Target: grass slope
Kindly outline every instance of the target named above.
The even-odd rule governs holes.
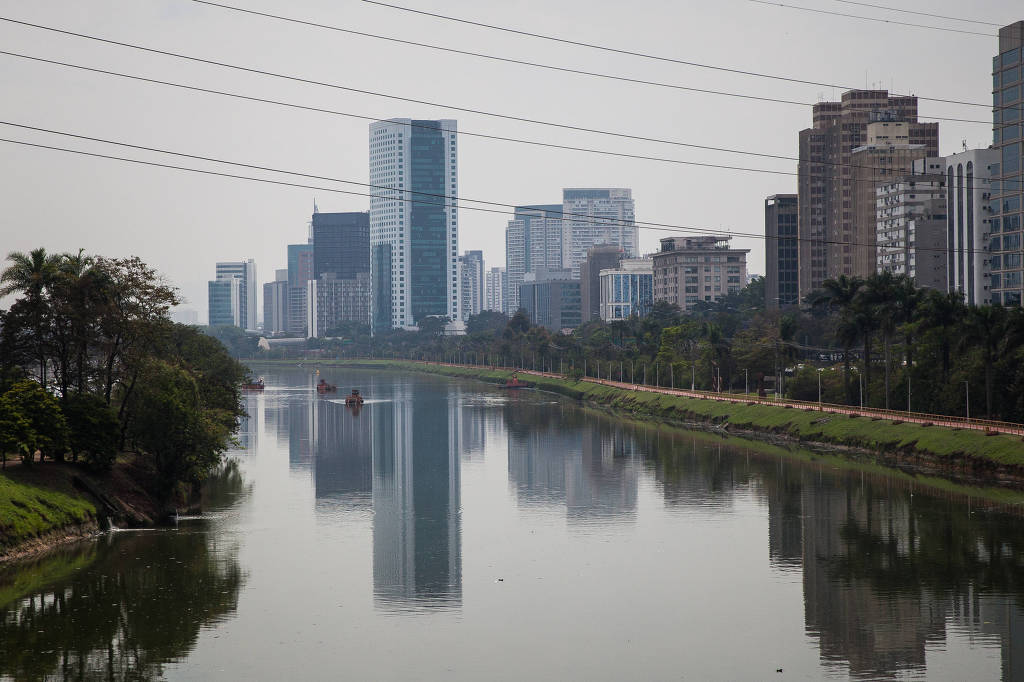
[[[95,505],[83,494],[74,489],[70,476],[62,468],[49,463],[31,467],[17,466],[0,473],[0,552],[54,530],[95,520],[97,512]]]
[[[632,391],[585,382],[526,375],[524,379],[539,389],[554,392],[574,399],[594,402],[641,416],[673,422],[685,421],[719,423],[756,431],[783,434],[802,441],[834,444],[861,448],[875,452],[897,452],[930,456],[953,464],[965,458],[1002,467],[1024,467],[1024,442],[1020,437],[1002,434],[991,436],[979,431],[906,423],[897,424],[890,421],[755,404],[749,405],[739,399],[735,403]],[[323,361],[319,364],[382,369],[401,369],[477,379],[493,383],[503,383],[512,372],[395,361],[360,360],[356,361]]]

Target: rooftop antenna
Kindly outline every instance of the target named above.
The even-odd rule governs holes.
[[[313,214],[317,214],[319,213],[318,208],[316,201],[314,196],[313,205]]]
[[[963,150],[965,153],[968,149],[968,146],[965,138],[964,140],[963,138],[962,143]]]

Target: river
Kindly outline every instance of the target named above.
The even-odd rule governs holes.
[[[311,369],[269,370],[263,394],[250,394],[238,446],[207,487],[203,515],[181,518],[176,528],[111,533],[0,571],[0,679],[336,680],[553,680],[1024,679],[1024,527],[1020,494],[962,487],[803,451],[631,421],[589,409],[557,396],[425,375],[329,369],[321,376],[340,387],[338,396],[317,396]],[[357,412],[344,406],[342,395],[359,387],[368,400]]]

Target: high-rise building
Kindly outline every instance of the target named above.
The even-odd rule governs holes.
[[[275,281],[263,284],[264,315],[263,331],[267,334],[276,334],[286,332],[288,325],[288,269],[277,269],[275,273]]]
[[[225,326],[241,327],[241,278],[232,277],[214,279],[208,282],[208,323],[210,327]]]
[[[312,243],[287,245],[288,259],[288,322],[287,331],[292,334],[299,335],[306,335],[307,311],[306,307],[307,293],[307,283],[314,278],[314,248]]]
[[[562,267],[571,270],[574,278],[580,278],[580,267],[591,247],[604,244],[622,246],[627,258],[639,256],[638,231],[635,224],[635,208],[631,190],[623,188],[565,188],[563,192]]]
[[[928,157],[914,162],[911,174],[899,175],[879,184],[876,189],[876,225],[877,235],[876,266],[877,272],[888,272],[913,278],[917,286],[945,291],[947,284],[946,249],[946,191],[943,158]]]
[[[463,321],[468,320],[470,316],[477,315],[484,309],[485,285],[485,270],[482,250],[471,250],[465,252],[459,259],[460,294],[462,298],[460,307]]]
[[[947,280],[947,290],[961,292],[969,305],[985,305],[993,302],[992,290],[1003,289],[1003,274],[1018,272],[1021,267],[1020,249],[1012,247],[1013,236],[1007,250],[1003,249],[1002,216],[992,215],[993,173],[999,173],[1001,154],[997,148],[970,150],[944,157],[942,171],[945,177],[946,205],[945,251]]]
[[[650,312],[653,301],[653,261],[649,259],[624,259],[614,267],[601,270],[599,275],[600,291],[600,319],[609,322],[629,319],[632,315],[643,316]]]
[[[346,322],[353,322],[360,325],[368,325],[370,321],[371,295],[370,274],[363,272],[352,278],[340,279],[325,274],[322,278],[310,280],[307,284],[307,300],[306,307],[308,318],[306,325],[307,337],[319,337],[329,335]]]
[[[189,325],[198,325],[198,313],[195,309],[178,307],[171,311],[171,317],[172,321],[178,324]]]
[[[765,287],[766,307],[770,309],[795,305],[799,304],[798,277],[798,243],[797,232],[798,210],[798,199],[796,194],[777,194],[765,198],[765,236],[766,264]]]
[[[851,152],[853,207],[849,231],[843,233],[842,243],[828,244],[830,278],[840,275],[866,277],[876,272],[877,260],[878,185],[889,183],[892,178],[911,173],[914,162],[927,156],[924,145],[909,143],[909,125],[905,122],[888,120],[888,114],[871,112],[871,118],[882,117],[886,120],[874,120],[867,125],[867,142]]]
[[[600,276],[602,271],[616,268],[625,256],[625,250],[619,245],[602,245],[592,247],[587,250],[585,259],[580,265],[581,297],[581,322],[585,324],[592,320],[603,319],[601,299],[601,285]]]
[[[580,326],[581,301],[579,280],[571,277],[571,273],[568,269],[549,271],[544,268],[527,274],[524,281],[520,286],[520,306],[526,313],[532,324],[542,326],[555,332]]]
[[[907,145],[923,145],[923,156],[938,156],[938,123],[917,123],[917,97],[894,97],[884,90],[852,90],[842,94],[841,102],[821,102],[814,105],[812,111],[812,128],[800,131],[798,177],[799,299],[803,300],[810,292],[821,287],[822,281],[854,269],[854,234],[855,192],[852,156],[853,150],[867,143],[867,127],[873,115],[908,123]],[[869,203],[875,205],[872,193]]]
[[[519,286],[524,280],[526,274],[540,269],[555,270],[563,268],[563,226],[561,205],[532,205],[515,207],[513,219],[508,223],[506,230],[506,252],[507,298],[505,312],[510,315],[514,314],[520,306],[519,297]]]
[[[702,302],[716,302],[729,293],[736,293],[746,285],[746,259],[749,249],[735,249],[728,246],[731,236],[705,236],[664,238],[660,240],[661,250],[653,255],[654,300],[671,302],[685,311]]]
[[[313,241],[314,267],[313,278],[318,280],[326,274],[337,279],[351,279],[362,273],[370,273],[369,214],[364,212],[330,213],[315,212],[312,216],[311,229]]]
[[[992,261],[991,299],[994,304],[1021,305],[1022,295],[1021,230],[1024,219],[1024,161],[1022,157],[1022,140],[1024,136],[1024,103],[1022,99],[1024,92],[1022,53],[1024,53],[1024,20],[999,29],[998,53],[993,59],[993,146],[1000,154],[999,162],[994,168],[991,186],[991,255]],[[972,183],[967,181],[966,186],[971,189]]]
[[[216,267],[216,279],[236,278],[240,280],[239,309],[239,322],[237,326],[253,330],[257,328],[257,291],[256,268],[253,258],[244,261],[234,262],[217,262]]]
[[[457,172],[457,149],[456,120],[391,119],[370,124],[369,132],[369,158],[371,193],[370,228],[371,268],[373,287],[373,326],[375,330],[414,326],[426,317],[441,316],[457,321],[461,316],[458,275]]]
[[[507,294],[508,286],[506,269],[502,267],[492,267],[486,274],[486,281],[485,310],[504,313],[508,312]]]

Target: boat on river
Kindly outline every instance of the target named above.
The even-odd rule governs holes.
[[[522,381],[520,381],[517,374],[513,374],[511,378],[507,380],[504,384],[499,384],[497,388],[510,389],[520,389],[529,388],[528,384]]]
[[[346,406],[360,406],[364,403],[364,399],[360,394],[359,389],[353,388],[351,394],[345,398],[345,402]]]
[[[332,384],[328,383],[322,378],[316,386],[316,389],[319,394],[333,393],[337,392],[337,386]]]
[[[263,377],[260,377],[258,380],[241,384],[242,389],[248,391],[260,391],[264,390],[265,386]]]

